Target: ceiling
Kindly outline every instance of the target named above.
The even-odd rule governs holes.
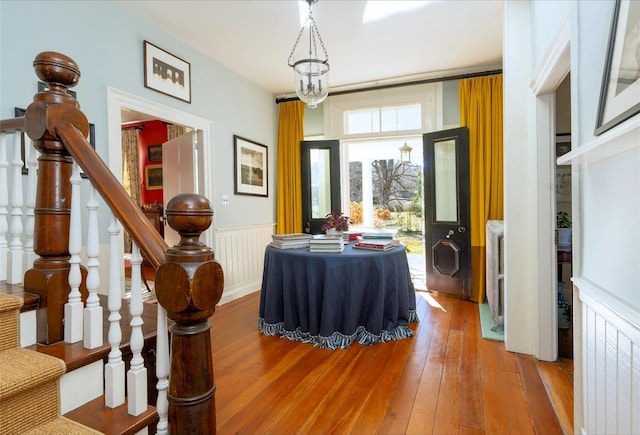
[[[410,11],[363,23],[366,1],[336,0],[321,0],[312,7],[313,15],[329,56],[331,91],[345,90],[455,75],[501,68],[502,60],[502,1],[452,0],[370,2],[377,6],[387,3],[397,6],[409,5],[417,8]],[[151,21],[167,32],[279,97],[293,95],[293,71],[286,63],[301,26],[297,0],[263,0],[153,1],[127,0],[118,2],[131,11]],[[303,3],[304,12],[308,10],[307,4]],[[181,53],[172,53],[181,58]]]

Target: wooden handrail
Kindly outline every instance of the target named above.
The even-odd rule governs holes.
[[[13,132],[17,130],[24,130],[25,120],[24,116],[20,116],[22,117],[13,118],[5,120],[0,120],[0,132],[4,133]]]
[[[111,209],[155,268],[164,263],[168,246],[148,220],[142,211],[131,199],[86,139],[89,131],[89,124],[86,117],[80,110],[78,102],[67,91],[78,83],[80,72],[78,66],[71,58],[57,52],[43,52],[37,55],[33,63],[36,74],[46,85],[44,90],[36,94],[27,109],[24,118],[3,122],[2,126],[8,128],[23,128],[39,152],[37,188],[34,211],[34,252],[39,256],[24,276],[24,289],[41,297],[37,316],[38,322],[37,341],[42,344],[51,344],[63,339],[63,327],[64,307],[69,291],[69,242],[71,191],[70,177],[74,158]],[[79,289],[84,300],[87,294],[84,278]]]
[[[168,224],[180,234],[180,242],[170,248],[86,139],[89,129],[89,123],[76,101],[67,90],[79,81],[80,73],[78,66],[71,58],[56,52],[42,52],[35,57],[34,66],[37,76],[48,85],[48,89],[35,95],[24,117],[0,122],[1,131],[25,131],[33,141],[35,149],[39,151],[37,188],[34,212],[34,252],[39,256],[24,276],[24,290],[41,295],[37,315],[38,343],[52,344],[63,339],[64,308],[70,289],[70,265],[69,236],[71,224],[71,177],[74,159],[156,270],[156,293],[158,301],[173,322],[169,384],[166,390],[168,398],[168,425],[171,433],[216,433],[215,390],[209,319],[214,313],[224,288],[224,276],[221,265],[215,260],[213,250],[199,241],[201,233],[209,228],[213,220],[213,211],[208,200],[200,195],[182,194],[172,198],[167,207]],[[80,284],[82,298],[87,298],[86,284]]]
[[[0,132],[6,133],[29,128],[33,132],[37,133],[33,140],[39,139],[42,135],[47,133],[59,135],[66,148],[84,172],[124,227],[129,233],[154,268],[157,269],[165,260],[165,256],[168,246],[143,213],[133,202],[130,197],[90,144],[82,133],[77,127],[83,128],[86,120],[81,111],[68,103],[64,98],[54,98],[54,103],[46,106],[39,102],[35,102],[38,110],[32,110],[43,117],[27,119],[23,116],[4,120],[0,120]],[[42,55],[40,64],[45,64],[50,67],[52,63],[50,58]]]
[[[146,256],[152,266],[156,269],[164,262],[168,246],[161,236],[146,217],[140,208],[136,205],[81,132],[73,125],[69,123],[64,123],[56,126],[56,131],[67,149],[122,224]]]

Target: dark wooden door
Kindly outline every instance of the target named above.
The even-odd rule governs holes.
[[[428,289],[466,298],[470,297],[471,287],[469,187],[469,141],[467,127],[448,130],[425,134],[423,138],[424,155],[425,229],[426,284]]]
[[[323,224],[323,218],[332,211],[341,212],[340,169],[340,153],[338,140],[326,140],[322,141],[301,141],[301,171],[303,232],[314,234],[322,233],[320,228]]]

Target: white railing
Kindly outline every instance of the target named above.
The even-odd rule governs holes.
[[[25,273],[32,265],[37,256],[33,251],[37,167],[36,152],[27,136],[21,131],[0,134],[0,216],[0,280],[12,284],[21,284]],[[83,341],[84,348],[93,349],[103,345],[103,311],[98,294],[102,280],[99,274],[99,248],[98,205],[95,189],[88,182],[89,198],[85,203],[81,197],[83,179],[75,162],[71,179],[72,189],[69,243],[70,263],[69,283],[71,289],[65,309],[65,341],[71,343]],[[121,271],[123,263],[120,234],[120,225],[113,215],[108,229],[109,237],[109,266],[107,306],[109,327],[107,337],[111,350],[104,368],[105,386],[105,405],[113,409],[125,403],[125,390],[128,391],[129,415],[139,415],[147,410],[146,370],[142,356],[144,341],[142,331],[143,296],[142,291],[142,259],[136,245],[132,256],[131,288],[129,303],[131,326],[130,344],[133,355],[129,372],[125,381],[124,370],[125,366],[120,349],[122,335],[120,310],[122,306]],[[158,396],[157,409],[159,414],[158,433],[167,433],[169,356],[167,320],[166,311],[158,303],[157,328],[156,368]],[[89,293],[86,304],[82,303],[79,290],[82,282],[81,262],[82,244],[82,203],[86,204],[87,215],[86,256],[86,286]],[[27,175],[23,176],[22,137],[28,150]]]
[[[11,161],[11,183],[5,184],[5,186],[10,186],[10,194],[11,216],[9,230],[11,237],[9,248],[7,278],[8,283],[13,284],[22,283],[25,268],[24,265],[24,251],[22,239],[24,227],[23,222],[23,192],[22,173],[23,161],[21,155],[21,142],[19,133],[13,133],[13,157]]]
[[[7,239],[8,227],[8,190],[6,187],[8,186],[8,170],[9,164],[7,158],[7,134],[3,133],[0,133],[0,182],[5,188],[0,188],[0,281],[7,281],[8,257],[8,243]]]

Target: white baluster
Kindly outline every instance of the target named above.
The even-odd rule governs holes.
[[[98,291],[100,286],[100,279],[98,271],[99,262],[98,258],[99,252],[98,215],[98,203],[96,199],[96,191],[92,184],[89,188],[89,200],[87,204],[88,216],[87,255],[88,259],[87,264],[88,271],[86,281],[88,296],[84,313],[84,347],[88,349],[93,349],[103,345],[103,312],[98,295]]]
[[[24,204],[23,199],[22,170],[23,164],[21,154],[21,135],[17,133],[12,135],[14,140],[14,148],[13,159],[11,162],[12,172],[11,195],[11,218],[9,230],[12,236],[9,248],[9,256],[8,260],[9,266],[7,280],[8,284],[15,284],[22,283],[24,275],[22,235],[23,229],[23,224],[22,219],[23,215],[22,208]]]
[[[25,235],[24,258],[24,265],[25,271],[31,268],[38,256],[34,253],[34,235],[35,213],[34,214],[37,180],[37,151],[28,135],[24,134],[25,140],[25,147],[29,149],[29,156],[27,160],[28,175],[27,176],[27,187],[25,204],[26,208]]]
[[[143,321],[141,316],[143,312],[141,269],[142,258],[138,246],[132,242],[131,269],[131,288],[130,305],[131,327],[130,348],[132,353],[132,357],[129,370],[127,374],[128,408],[128,414],[135,416],[139,415],[147,410],[147,370],[144,366],[144,361],[141,353],[144,344],[144,340],[142,330]]]
[[[125,366],[120,349],[120,345],[122,340],[122,332],[120,326],[121,292],[120,283],[121,281],[120,268],[122,261],[120,254],[120,247],[119,238],[120,230],[119,225],[112,213],[110,224],[108,229],[110,236],[109,290],[108,295],[109,324],[108,339],[111,348],[105,368],[105,406],[111,408],[115,408],[125,403]]]
[[[8,230],[8,208],[8,188],[0,188],[0,281],[4,281],[7,279],[8,271],[8,241],[6,237]],[[7,134],[3,133],[0,133],[0,183],[4,186],[8,186],[9,182],[8,177],[8,170],[9,164],[7,160]]]
[[[157,426],[157,435],[164,435],[169,433],[168,426],[168,398],[167,398],[169,383],[169,368],[170,362],[168,338],[167,317],[166,310],[159,304],[157,304],[158,311],[157,314],[157,330],[156,353],[156,374],[158,381],[156,387],[158,391],[156,409],[159,419]]]
[[[74,161],[72,174],[70,181],[72,186],[71,199],[71,208],[69,238],[70,268],[68,280],[70,287],[70,291],[68,301],[64,307],[64,332],[65,342],[70,343],[78,342],[83,340],[83,304],[81,298],[81,294],[79,290],[82,279],[80,267],[81,262],[80,257],[82,242],[81,227],[80,186],[81,180],[79,168]]]

